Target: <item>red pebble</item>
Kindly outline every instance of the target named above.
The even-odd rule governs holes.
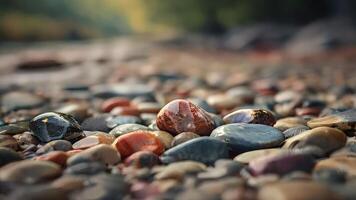
[[[139,109],[133,106],[124,106],[122,107],[116,107],[113,109],[112,109],[110,113],[114,115],[124,115],[135,116],[139,116],[140,114],[140,113]]]
[[[102,104],[101,108],[103,112],[109,112],[116,107],[119,107],[130,106],[130,104],[131,104],[129,99],[120,97],[115,97],[117,98],[112,98],[105,100]]]
[[[157,155],[159,155],[163,153],[165,148],[164,149],[164,144],[155,136],[148,131],[144,131],[140,130],[136,131],[122,135],[117,138],[116,139],[112,145],[119,151],[121,156],[125,158],[131,155],[136,152],[141,151],[149,151],[154,153]]]
[[[214,123],[210,116],[201,108],[197,106],[186,100],[178,99],[179,100],[174,100],[169,103],[161,109],[157,116],[156,122],[159,129],[166,131],[174,135],[184,132],[193,132],[199,135],[203,136],[209,135],[214,128]]]

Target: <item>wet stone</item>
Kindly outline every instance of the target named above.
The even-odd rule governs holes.
[[[210,113],[215,113],[217,112],[213,107],[208,104],[208,102],[203,99],[199,98],[192,98],[188,100],[191,101],[193,104],[198,106],[199,107],[200,107],[206,111]]]
[[[0,173],[0,180],[7,181],[12,181],[22,183],[27,183],[29,184],[38,182],[53,178],[59,176],[61,172],[60,166],[51,162],[46,161],[24,160],[22,161],[13,162],[1,168]]]
[[[116,127],[109,132],[109,134],[114,136],[117,137],[121,135],[123,135],[127,133],[136,131],[141,130],[148,130],[150,129],[146,126],[139,124],[135,124],[129,123],[127,124],[123,124]]]
[[[156,122],[159,129],[166,131],[172,134],[176,135],[183,132],[193,132],[199,135],[209,135],[214,128],[214,123],[209,115],[203,109],[196,106],[190,102],[186,100],[178,100],[180,99],[172,101],[162,108],[160,112],[158,113]]]
[[[175,136],[171,143],[172,148],[173,147],[188,141],[193,139],[196,138],[200,137],[200,136],[192,132],[183,132]]]
[[[84,149],[88,148],[93,147],[100,144],[112,144],[115,138],[111,135],[104,133],[100,133],[100,132],[93,135],[88,136],[76,142],[72,145],[73,147],[73,149]]]
[[[170,163],[179,161],[184,160],[192,160],[211,165],[217,160],[223,158],[229,158],[229,152],[228,147],[225,143],[218,140],[214,138],[206,137],[199,137],[201,138],[196,138],[176,146],[166,151],[161,157],[162,163]]]
[[[84,136],[80,125],[76,122],[74,118],[69,115],[59,113],[49,112],[48,113],[44,113],[37,116],[32,119],[30,123],[30,128],[34,135],[42,142],[47,142],[58,139],[64,139],[70,141],[74,141],[79,139]]]
[[[263,124],[267,125],[272,126],[274,125],[276,121],[275,118],[271,112],[266,110],[260,109],[241,109],[236,111],[235,111],[225,116],[223,119],[226,124],[235,123],[242,123],[259,124]]]
[[[286,117],[288,118],[284,118],[277,120],[277,121],[274,126],[276,128],[282,131],[284,131],[290,128],[293,128],[297,126],[306,126],[307,121],[300,117]]]
[[[308,126],[312,128],[325,126],[330,127],[335,127],[346,132],[350,132],[353,136],[356,129],[356,109],[351,109],[343,112],[339,112],[332,115],[329,115],[324,117],[313,119],[309,121],[308,122]]]
[[[296,136],[290,138],[286,140],[283,146],[285,148],[303,148],[309,146],[314,146],[318,147],[324,151],[325,153],[329,153],[342,147],[346,144],[346,136],[343,132],[339,130],[334,128],[324,127],[319,127],[304,132]]]
[[[279,130],[269,126],[257,124],[227,124],[229,125],[224,125],[217,128],[213,131],[210,137],[218,138],[220,140],[226,142],[232,154],[236,154],[258,149],[276,147],[280,145],[283,142],[284,138],[283,134]]]
[[[9,163],[17,161],[22,160],[22,157],[18,153],[13,150],[8,148],[0,147],[0,167],[1,167]]]
[[[102,114],[100,115],[99,115],[91,117],[85,119],[81,124],[82,129],[86,131],[97,131],[108,132],[112,129],[108,127],[107,120],[110,116],[111,115],[106,114]]]

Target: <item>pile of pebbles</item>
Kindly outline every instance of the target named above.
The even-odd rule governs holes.
[[[351,200],[356,198],[356,101],[355,88],[345,85],[329,88],[316,87],[301,77],[298,87],[286,87],[286,81],[279,81],[275,79],[249,80],[228,87],[194,76],[162,73],[158,71],[153,74],[109,83],[105,82],[94,85],[66,85],[56,97],[37,88],[33,89],[15,88],[1,91],[0,148],[0,199],[136,199],[182,199],[265,200],[276,199],[280,200],[295,199]]]

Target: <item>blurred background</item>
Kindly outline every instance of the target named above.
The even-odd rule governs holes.
[[[51,40],[81,40],[85,39],[114,37],[119,35],[136,34],[166,34],[191,32],[209,34],[224,34],[238,27],[260,23],[271,23],[284,24],[290,26],[302,26],[318,20],[330,18],[345,18],[356,19],[356,1],[348,0],[223,0],[216,1],[196,0],[76,0],[38,0],[34,1],[14,0],[2,0],[0,7],[0,42],[19,41],[27,42]]]

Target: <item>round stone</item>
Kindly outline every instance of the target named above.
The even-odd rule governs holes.
[[[283,133],[279,131],[279,130],[269,126],[257,124],[242,124],[244,123],[239,124],[230,124],[221,126],[217,128],[212,132],[211,136],[219,139],[227,143],[232,154],[236,154],[241,153],[248,151],[266,148],[277,147],[283,142],[284,138]]]
[[[183,160],[192,160],[207,164],[212,165],[216,160],[229,157],[229,152],[228,147],[225,143],[218,140],[214,138],[206,137],[199,137],[201,138],[196,138],[186,142],[178,145],[166,151],[161,157],[162,163],[170,163]]]
[[[200,136],[192,132],[185,132],[181,133],[175,136],[173,140],[172,141],[171,145],[174,146],[176,146],[183,143],[193,139],[196,138],[200,137]]]
[[[97,131],[108,132],[113,128],[109,128],[107,123],[107,119],[111,116],[107,114],[100,114],[102,115],[97,115],[92,117],[86,118],[81,124],[82,129],[86,131]]]
[[[155,175],[155,179],[159,179],[157,180],[163,179],[167,179],[171,178],[176,179],[182,179],[185,174],[190,173],[195,173],[200,172],[206,170],[206,166],[203,164],[198,162],[192,161],[179,161],[181,162],[176,162],[172,163],[165,167],[158,173]]]
[[[83,133],[80,126],[72,116],[66,114],[51,112],[47,112],[49,113],[44,113],[37,116],[32,119],[30,123],[30,128],[34,135],[42,142],[47,142],[58,139],[63,139],[71,141],[75,141],[83,136]]]
[[[46,154],[36,157],[35,160],[49,161],[57,164],[61,166],[65,166],[66,164],[67,158],[68,160],[68,156],[65,152],[59,151],[53,151]]]
[[[346,173],[349,177],[355,177],[356,175],[356,157],[345,157],[347,156],[341,157],[342,156],[338,157],[334,157],[319,161],[316,165],[314,169],[314,172],[319,172],[317,171],[328,169],[332,169],[342,171]]]
[[[150,151],[158,155],[162,154],[164,150],[164,144],[155,136],[148,131],[134,131],[136,132],[131,132],[120,136],[116,139],[112,145],[115,148],[119,151],[122,157],[125,158],[138,151]]]
[[[346,132],[352,132],[353,135],[356,129],[356,109],[351,109],[343,112],[339,112],[334,114],[319,118],[313,119],[307,122],[308,126],[312,128],[325,126],[330,127],[335,127]]]
[[[47,153],[51,151],[64,151],[64,152],[68,151],[72,149],[72,145],[69,141],[63,140],[55,140],[50,142],[45,144],[45,145],[38,149],[36,153],[38,154],[42,154]]]
[[[236,111],[235,111],[225,116],[223,119],[226,124],[235,123],[242,123],[259,124],[263,124],[267,125],[272,126],[274,125],[276,121],[275,118],[271,112],[266,110],[260,109],[241,109]]]
[[[124,115],[120,116],[110,117],[106,119],[107,123],[107,126],[111,129],[112,129],[120,125],[127,124],[138,124],[142,123],[142,121],[139,117],[133,116],[122,116]]]
[[[116,127],[109,132],[109,134],[114,136],[117,137],[123,135],[127,133],[136,131],[141,130],[148,130],[150,129],[146,126],[139,124],[134,124],[128,123],[130,124],[123,124]]]
[[[53,163],[53,162],[33,160],[24,160],[22,161],[13,162],[1,168],[0,173],[0,180],[5,181],[12,181],[22,183],[26,183],[30,184],[56,177],[61,174],[61,169],[59,165]]]
[[[296,126],[288,129],[283,132],[284,135],[287,140],[289,138],[297,135],[308,130],[310,130],[310,128],[306,126],[302,125],[298,126]]]
[[[290,138],[286,140],[283,146],[285,148],[303,148],[309,146],[314,146],[318,147],[324,151],[325,153],[329,153],[342,147],[346,144],[347,137],[346,136],[343,132],[338,129],[326,127],[319,127],[311,130],[306,131],[296,136]]]
[[[37,145],[39,142],[37,138],[33,136],[30,132],[24,132],[24,133],[12,136],[17,140],[17,142],[21,149],[26,149],[28,146],[33,145]]]
[[[202,109],[196,106],[190,102],[186,100],[179,99],[172,101],[162,108],[160,112],[158,113],[156,122],[159,129],[166,131],[172,134],[176,135],[183,132],[193,132],[199,135],[209,135],[214,128],[214,123],[210,116]]]
[[[130,106],[130,104],[131,104],[129,99],[120,97],[114,97],[116,98],[111,98],[104,101],[101,106],[101,110],[104,112],[109,112],[115,108],[116,107]]]

